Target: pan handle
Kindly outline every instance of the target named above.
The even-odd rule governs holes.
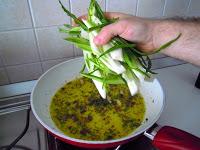
[[[144,135],[148,137],[153,140],[152,143],[155,147],[161,150],[200,150],[200,138],[197,137],[189,133],[179,129],[173,127],[167,126],[162,127],[158,126],[150,133],[145,132]]]

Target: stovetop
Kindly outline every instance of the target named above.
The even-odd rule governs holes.
[[[156,148],[151,144],[151,140],[144,136],[141,136],[136,139],[126,144],[122,145],[121,145],[117,147],[106,149],[100,149],[103,150],[135,150],[156,150]],[[48,148],[50,150],[89,150],[85,148],[80,148],[63,142],[53,136],[47,132],[47,136]],[[90,150],[94,150],[96,149],[92,149]]]
[[[194,87],[196,79],[199,73],[199,68],[189,64],[182,65],[164,68],[155,71],[158,73],[157,77],[161,83],[164,89],[166,97],[166,104],[160,119],[156,122],[160,125],[168,125],[173,126],[186,131],[199,137],[200,137],[200,132],[199,128],[200,124],[200,119],[195,118],[199,118],[200,110],[199,108],[200,104],[200,98],[199,89]],[[19,86],[17,83],[16,89],[9,85],[5,88],[0,87],[0,118],[1,122],[0,135],[0,147],[8,144],[17,136],[18,136],[24,126],[25,121],[26,111],[27,103],[29,103],[29,96],[25,94],[26,95],[11,95],[13,96],[2,94],[7,90],[10,94],[12,90],[16,93],[13,94],[19,94],[19,88],[27,89],[27,85]],[[25,146],[33,150],[48,150],[46,147],[46,140],[49,144],[49,150],[77,150],[81,149],[84,150],[83,148],[79,148],[66,144],[64,144],[50,135],[48,135],[48,141],[43,131],[43,127],[39,125],[35,118],[34,118],[32,114],[29,130],[26,134],[24,138],[22,138],[18,144]],[[141,150],[155,150],[155,148],[151,147],[151,141],[144,137],[140,137],[140,138],[129,143],[123,146],[120,150]],[[13,124],[16,126],[13,129]],[[29,88],[33,86],[28,85]]]

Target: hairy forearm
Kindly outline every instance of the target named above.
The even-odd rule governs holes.
[[[176,37],[180,33],[182,34],[180,38],[174,43],[169,47],[167,49],[163,50],[163,53],[169,56],[177,58],[191,63],[200,66],[200,19],[168,19],[166,20],[159,20],[154,22],[153,25],[153,36],[153,42],[156,48],[157,47],[158,47],[164,43],[165,43]]]

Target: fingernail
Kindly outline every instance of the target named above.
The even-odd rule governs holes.
[[[94,39],[94,43],[98,45],[101,44],[101,40],[102,42],[101,37],[100,39],[97,35]]]

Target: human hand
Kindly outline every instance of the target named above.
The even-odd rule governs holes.
[[[103,27],[99,34],[95,37],[94,41],[96,45],[101,45],[105,44],[113,37],[117,35],[129,41],[136,43],[140,51],[147,52],[152,52],[164,44],[174,39],[181,33],[181,38],[169,47],[162,50],[162,53],[171,57],[177,58],[196,65],[200,66],[200,59],[199,55],[200,43],[199,45],[200,33],[199,35],[200,30],[199,19],[190,19],[186,20],[182,19],[147,19],[121,13],[113,13],[109,12],[104,14],[108,18],[119,18],[118,22]],[[80,18],[86,19],[86,15],[80,17]]]
[[[116,22],[112,24],[108,25],[103,28],[102,29],[96,37],[95,36],[94,43],[97,45],[101,45],[105,44],[112,38],[117,35],[127,40],[132,42],[137,43],[138,48],[145,52],[149,52],[155,49],[156,48],[153,41],[153,27],[154,21],[152,20],[136,17],[131,15],[127,15],[122,13],[105,13],[105,16],[108,18],[118,18],[120,19]]]

